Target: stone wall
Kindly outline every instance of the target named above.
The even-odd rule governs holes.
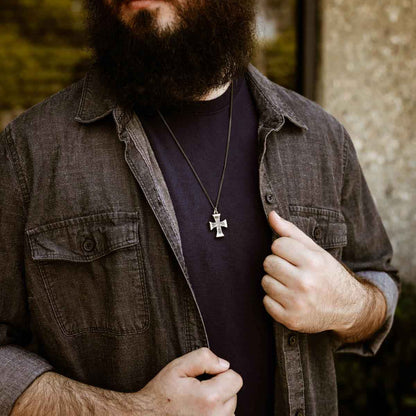
[[[318,87],[318,102],[344,124],[354,140],[365,175],[395,250],[393,263],[398,267],[404,280],[416,282],[416,0],[321,0],[320,18],[321,26],[320,65]]]

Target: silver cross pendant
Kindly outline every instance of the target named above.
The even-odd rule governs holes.
[[[210,230],[211,231],[216,228],[216,238],[224,237],[224,234],[222,230],[222,227],[228,228],[227,221],[227,220],[220,221],[221,214],[215,209],[213,214],[212,215],[215,221],[216,222],[209,222]]]

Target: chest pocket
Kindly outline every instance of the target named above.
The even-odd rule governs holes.
[[[112,335],[134,334],[145,331],[149,324],[149,314],[146,287],[146,275],[140,245],[138,228],[139,220],[137,213],[119,212],[90,215],[48,224],[26,231],[32,258],[38,265],[50,303],[59,326],[66,336],[74,336],[89,332],[102,333]]]
[[[292,222],[319,245],[339,260],[342,258],[342,248],[347,245],[347,227],[342,213],[337,211],[318,207],[309,207],[297,205],[290,205],[289,209],[290,215],[290,221]]]

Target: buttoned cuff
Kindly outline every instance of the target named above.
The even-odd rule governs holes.
[[[386,317],[385,321],[378,331],[369,338],[369,339],[355,343],[342,343],[342,341],[338,341],[335,350],[336,353],[353,353],[362,356],[374,356],[377,352],[390,331],[393,324],[395,310],[396,310],[399,294],[399,290],[398,286],[391,276],[387,272],[371,271],[359,271],[354,273],[375,286],[382,292],[385,297],[387,306]]]
[[[0,415],[9,415],[13,408],[15,402],[36,378],[45,372],[52,370],[52,366],[46,361],[39,356],[16,346],[10,345],[0,347]]]

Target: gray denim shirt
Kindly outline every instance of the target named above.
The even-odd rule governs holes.
[[[92,69],[84,79],[30,109],[7,126],[0,137],[0,413],[7,416],[18,397],[37,376],[51,369],[66,376],[88,384],[124,392],[138,391],[170,361],[194,349],[210,345],[186,269],[175,212],[162,174],[138,116],[116,106]],[[250,64],[246,75],[259,113],[258,140],[259,188],[265,216],[273,209],[295,224],[350,269],[382,290],[388,303],[387,317],[381,329],[367,341],[343,346],[330,331],[314,334],[295,333],[278,323],[274,324],[277,361],[275,372],[275,416],[337,416],[337,397],[334,352],[349,352],[370,356],[376,353],[391,327],[400,287],[397,271],[390,264],[392,248],[362,173],[352,141],[341,124],[316,104],[271,82]]]

